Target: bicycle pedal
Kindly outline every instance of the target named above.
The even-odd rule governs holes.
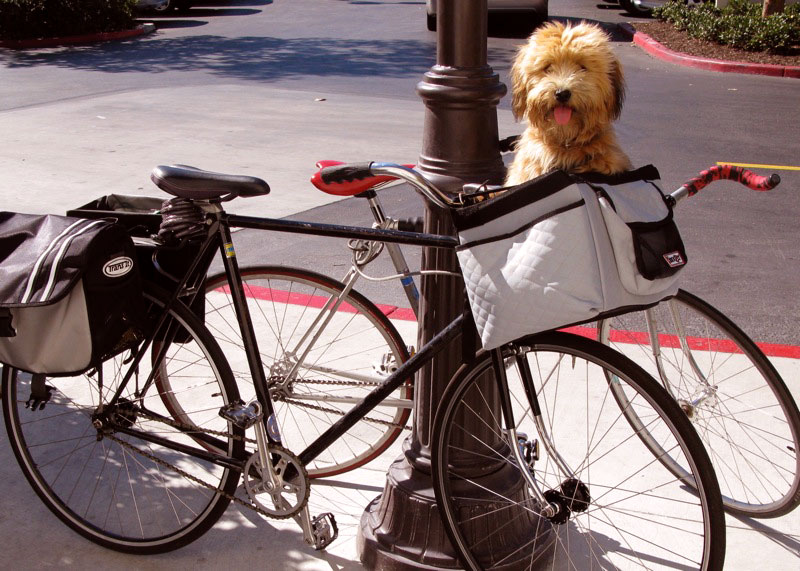
[[[327,512],[314,517],[311,521],[314,544],[315,550],[323,550],[335,540],[338,536],[338,527],[334,516],[331,512]]]
[[[219,415],[242,429],[248,429],[262,419],[264,415],[260,412],[260,408],[256,402],[247,404],[241,402],[231,403],[222,407],[219,412]]]

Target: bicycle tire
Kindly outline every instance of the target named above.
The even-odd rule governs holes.
[[[507,363],[519,353],[530,370],[537,401],[531,400],[514,368],[509,370],[508,387],[515,419],[511,427],[492,393],[498,394],[490,354],[483,352],[457,372],[443,394],[433,427],[432,468],[434,489],[445,529],[458,558],[466,569],[526,569],[558,561],[559,569],[675,567],[721,570],[725,553],[725,519],[712,466],[695,431],[663,388],[632,361],[595,341],[562,333],[549,333],[522,339],[503,351]],[[652,458],[651,450],[642,445],[603,382],[604,374],[612,374],[637,395],[630,405],[652,409],[651,430],[657,422],[662,445],[673,453],[680,448],[699,483],[691,489]],[[553,518],[544,518],[531,490],[531,480],[561,509]],[[542,438],[530,411],[539,410],[549,439]],[[522,461],[517,462],[507,441],[514,429]],[[558,468],[558,460],[566,464],[574,480]]]
[[[300,368],[288,376],[297,360],[291,348],[331,295],[340,295],[345,289],[344,284],[321,274],[301,269],[272,266],[255,266],[241,269],[244,287],[284,444],[292,450],[302,450],[341,417],[409,356],[400,334],[384,313],[357,291],[351,290]],[[363,466],[384,452],[404,431],[411,413],[413,386],[411,378],[396,392],[341,437],[306,467],[310,478],[333,476]],[[243,346],[225,274],[215,274],[206,280],[206,325],[220,344],[233,367],[240,391],[245,399],[254,393],[247,365],[243,358]]]
[[[642,313],[628,314],[601,321],[597,327],[600,341],[628,354],[663,384],[687,414],[704,443],[717,473],[725,507],[732,514],[758,518],[770,518],[786,515],[800,504],[800,411],[780,375],[761,349],[736,325],[716,308],[694,295],[680,289],[676,296],[651,310],[658,324],[660,347],[656,358]],[[672,312],[678,314],[685,330],[686,348],[682,348]],[[680,474],[681,466],[671,464],[673,470]]]
[[[133,378],[115,406],[106,401],[115,393],[126,369],[123,353],[103,363],[102,385],[96,372],[66,377],[47,377],[46,384],[55,388],[45,407],[34,411],[25,407],[31,376],[6,366],[2,370],[3,401],[2,405],[9,442],[25,476],[45,505],[71,529],[101,546],[126,553],[151,554],[175,550],[197,539],[220,518],[236,489],[240,471],[215,465],[166,444],[193,445],[197,437],[161,421],[166,412],[153,384],[146,395],[133,395],[139,380],[143,382],[150,370],[146,358],[139,364],[138,378]],[[218,345],[190,310],[178,302],[168,315],[183,328],[184,340],[167,348],[165,369],[172,371],[172,387],[180,397],[193,424],[226,432],[228,436],[215,436],[217,447],[237,459],[244,460],[243,431],[232,427],[217,414],[220,407],[239,398],[233,376]],[[163,439],[166,443],[151,442],[111,428],[101,430],[92,425],[99,418],[115,418],[117,423]],[[149,292],[145,296],[156,307],[163,307],[163,298]],[[191,478],[201,478],[208,485],[202,486]]]

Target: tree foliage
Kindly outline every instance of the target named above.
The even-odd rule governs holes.
[[[654,11],[654,16],[662,20],[670,22],[677,28],[685,31],[692,37],[750,51],[762,51],[783,54],[800,44],[800,2],[785,7],[784,12],[762,17],[762,6],[745,0],[733,0],[725,7],[721,9],[716,8],[713,2],[690,5],[680,0],[672,0]]]
[[[115,31],[132,28],[135,24],[134,8],[137,0],[0,0],[0,38],[7,40],[17,40],[87,34],[101,32]]]

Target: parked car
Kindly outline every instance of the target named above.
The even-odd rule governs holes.
[[[182,11],[189,9],[192,4],[192,0],[137,0],[136,9],[144,11],[149,11],[161,14],[175,10]]]
[[[653,8],[658,6],[664,4],[666,0],[652,0],[648,1],[636,0],[618,0],[621,7],[630,14],[636,16],[647,16],[651,14]]]
[[[170,0],[137,0],[135,7],[138,11],[149,11],[162,10],[168,5]]]
[[[506,13],[517,16],[531,24],[531,28],[547,19],[548,15],[548,0],[488,0],[488,9],[490,13]],[[436,29],[437,0],[426,0],[427,29],[432,31]]]

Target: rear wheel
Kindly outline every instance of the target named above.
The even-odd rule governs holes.
[[[526,338],[514,352],[505,352],[512,422],[502,411],[490,354],[482,353],[473,365],[465,365],[454,377],[442,397],[434,425],[432,455],[434,489],[448,536],[466,569],[528,569],[546,566],[551,557],[561,569],[617,568],[722,569],[725,551],[725,523],[715,475],[702,445],[678,406],[651,377],[625,357],[589,340],[557,333]],[[689,470],[679,479],[655,459],[613,397],[606,376],[623,387],[630,396],[629,406],[648,419],[647,430],[665,453],[681,458]],[[544,504],[553,504],[556,514],[543,514]],[[523,382],[524,371],[528,369],[531,382]],[[544,503],[537,500],[536,487],[544,497]]]
[[[408,352],[399,333],[389,320],[377,307],[356,291],[346,292],[343,283],[313,272],[277,266],[242,268],[244,289],[284,443],[290,450],[301,451],[352,408],[408,358]],[[330,476],[360,467],[382,453],[403,433],[412,409],[412,383],[410,379],[307,466],[310,478]],[[208,277],[206,288],[206,325],[218,341],[232,366],[244,399],[255,395],[246,361],[241,337],[225,274]],[[342,297],[342,303],[332,312],[323,311],[330,301]],[[321,316],[330,320],[322,327],[310,328]]]
[[[48,508],[72,529],[94,542],[117,551],[147,554],[167,551],[184,546],[206,532],[224,512],[237,485],[240,472],[199,457],[208,449],[197,445],[200,440],[236,459],[244,459],[243,431],[233,429],[217,413],[222,406],[239,399],[232,374],[218,345],[187,308],[180,304],[170,311],[170,317],[182,327],[185,342],[169,344],[159,370],[169,372],[171,399],[180,402],[190,428],[176,426],[164,405],[164,398],[154,383],[144,395],[139,392],[150,371],[150,362],[144,358],[128,385],[122,386],[123,375],[128,369],[123,354],[104,362],[101,369],[74,376],[45,378],[52,395],[43,408],[35,410],[25,407],[34,382],[31,375],[5,366],[2,373],[3,409],[10,445],[27,479]],[[157,307],[162,304],[155,297],[148,297]],[[111,399],[119,389],[122,394],[117,401]]]
[[[760,348],[731,321],[712,306],[682,289],[674,298],[644,312],[626,314],[599,322],[598,332],[600,340],[632,358],[662,383],[672,397],[676,399],[703,441],[717,473],[726,509],[732,513],[753,517],[776,517],[788,513],[800,503],[800,412],[784,382]],[[626,394],[616,390],[616,396],[624,406]],[[680,474],[681,464],[668,462],[672,469]],[[652,343],[651,330],[657,334],[656,343]]]

